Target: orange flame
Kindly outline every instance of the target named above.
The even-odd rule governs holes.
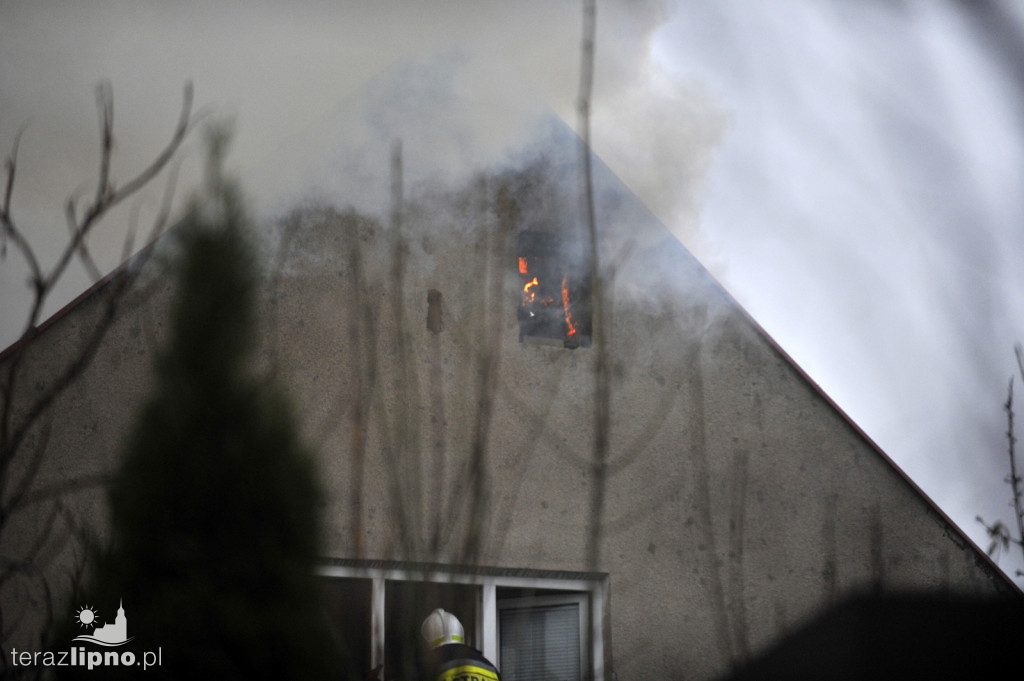
[[[577,331],[572,319],[570,300],[567,276],[562,279],[561,289],[562,299],[565,314],[565,318],[567,326],[567,337],[571,337],[575,335]]]
[[[524,303],[531,303],[535,301],[536,297],[536,292],[529,290],[539,284],[538,280],[535,276],[533,279],[524,286]]]
[[[537,304],[547,307],[557,305],[558,301],[556,297],[550,296],[538,297],[537,292],[540,288],[539,277],[530,275],[530,265],[528,257],[518,256],[518,269],[524,283],[523,290],[522,306],[531,306]],[[578,330],[572,315],[572,303],[569,289],[568,274],[561,280],[561,302],[564,312],[564,317],[566,325],[566,338],[570,338],[578,334]],[[535,310],[530,309],[530,317],[534,316]]]

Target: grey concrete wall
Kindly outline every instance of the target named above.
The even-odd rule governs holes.
[[[119,298],[118,313],[84,372],[63,389],[59,389],[83,354],[97,328],[104,326],[102,319],[115,286],[101,285],[41,326],[37,336],[19,352],[17,345],[7,349],[0,360],[3,382],[9,381],[11,365],[16,363],[12,431],[20,428],[42,399],[53,393],[57,397],[42,411],[16,451],[0,491],[5,514],[0,535],[0,554],[5,558],[5,579],[0,586],[0,605],[3,617],[3,650],[42,650],[40,637],[47,618],[65,614],[70,590],[88,546],[107,539],[104,481],[117,466],[118,456],[138,407],[144,402],[151,386],[151,363],[164,336],[170,285],[163,269],[153,261],[143,280]],[[55,606],[53,613],[47,613],[51,595]]]
[[[610,262],[629,240],[635,242],[614,278],[610,352],[613,373],[611,451],[599,569],[611,575],[610,621],[615,671],[625,679],[645,673],[652,663],[673,677],[711,678],[766,646],[772,639],[852,589],[928,588],[987,594],[1007,584],[771,344],[684,250],[634,205],[610,202],[601,219],[608,230],[604,255]],[[499,248],[490,270],[503,277],[499,304],[485,303],[487,279],[470,271],[481,266],[489,245],[473,233],[459,237],[459,221],[501,222],[493,214],[474,215],[471,209],[406,222],[410,243],[403,290],[404,340],[396,333],[386,304],[377,311],[375,345],[380,366],[370,422],[363,515],[354,520],[343,496],[331,507],[332,551],[350,558],[353,526],[365,534],[366,557],[464,563],[461,540],[471,509],[472,484],[458,473],[470,456],[484,370],[494,361],[497,373],[493,420],[488,431],[486,513],[472,519],[483,527],[483,547],[472,559],[486,565],[587,571],[586,551],[591,529],[594,351],[520,344],[514,318],[519,299],[510,250]],[[326,475],[333,489],[343,489],[352,468],[345,453],[352,434],[342,402],[356,368],[346,341],[353,293],[345,276],[295,272],[285,286],[293,316],[282,320],[282,362],[326,455]],[[427,330],[427,290],[443,292],[445,329],[436,337]],[[397,505],[408,511],[413,542],[407,547],[395,540]],[[387,259],[387,237],[365,247],[371,260]],[[448,543],[432,549],[429,539],[438,527],[450,530]],[[322,399],[328,386],[343,386],[336,401]],[[403,428],[412,431],[409,441],[393,441]],[[386,285],[379,300],[393,297]]]
[[[517,229],[571,229],[576,220],[573,187],[563,166],[537,170],[530,182],[497,178],[457,193],[410,202],[404,213],[401,248],[380,224],[325,210],[308,210],[281,223],[267,240],[267,271],[262,308],[260,369],[276,372],[295,402],[304,435],[319,453],[328,500],[326,550],[328,556],[577,571],[596,569],[609,574],[609,647],[617,677],[636,678],[656,668],[663,677],[700,679],[718,676],[841,595],[855,589],[937,588],[982,595],[1006,590],[1009,584],[802,376],[691,257],[612,177],[599,177],[603,262],[612,268],[609,353],[612,378],[610,456],[603,507],[593,508],[594,383],[596,351],[519,343],[516,313],[520,298],[512,247]],[[154,269],[155,294],[120,317],[86,375],[54,405],[40,484],[112,468],[134,411],[149,387],[148,365],[163,336],[168,286]],[[28,359],[26,385],[50,381],[98,303],[89,299],[37,338]],[[91,489],[68,500],[73,516],[103,534],[102,493]],[[28,542],[46,518],[41,508],[21,515],[3,538],[5,548]],[[72,558],[71,548],[53,543],[48,571],[56,584]],[[442,332],[427,329],[427,291],[442,292]],[[514,215],[495,201],[501,181],[510,182],[522,204]],[[601,518],[599,565],[586,561],[595,513]],[[7,590],[4,604],[28,609],[26,596]]]

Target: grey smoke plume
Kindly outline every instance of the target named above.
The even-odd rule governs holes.
[[[655,55],[670,68],[697,62],[706,84],[731,114],[730,129],[718,153],[702,218],[702,232],[725,257],[711,265],[727,286],[793,357],[974,540],[988,545],[975,515],[1008,520],[1004,402],[1008,376],[1015,371],[1012,348],[1024,335],[1020,183],[1024,180],[1024,94],[1018,68],[1024,54],[1024,16],[1014,3],[911,2],[757,3],[725,1],[681,3],[655,44]]]
[[[197,101],[237,116],[237,136],[227,165],[242,177],[261,207],[277,212],[285,201],[317,194],[344,199],[346,190],[330,183],[337,170],[357,168],[369,188],[357,197],[367,203],[377,199],[368,179],[387,163],[388,124],[403,120],[402,133],[411,180],[457,180],[473,166],[500,159],[505,150],[529,138],[537,111],[549,111],[572,122],[579,75],[581,8],[578,2],[405,2],[341,3],[314,0],[292,3],[230,1],[213,5],[195,0],[170,4],[155,1],[124,4],[105,0],[90,3],[5,1],[0,36],[0,139],[5,151],[20,125],[29,122],[22,144],[14,207],[46,258],[64,237],[62,203],[69,193],[92,185],[97,149],[93,88],[100,79],[110,79],[115,94],[116,174],[126,176],[150,158],[173,123],[183,82],[194,81]],[[622,178],[664,219],[692,227],[697,223],[693,188],[719,131],[700,87],[652,75],[649,46],[654,31],[668,15],[668,3],[656,0],[616,0],[599,3],[593,140],[597,151],[623,165]],[[20,324],[23,274],[7,262],[1,270],[0,346],[12,341]],[[92,246],[102,269],[117,266],[129,206]],[[408,78],[403,87],[393,80],[377,108],[363,109],[360,99],[396,72]],[[201,174],[195,150],[183,164],[179,195],[182,199]],[[89,283],[79,272],[57,296],[50,313]],[[657,167],[676,166],[683,192],[664,185]],[[141,223],[155,211],[158,192],[141,208]],[[336,113],[354,111],[354,120],[337,120]],[[676,160],[666,150],[688,154]]]

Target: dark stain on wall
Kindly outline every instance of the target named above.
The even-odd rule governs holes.
[[[836,531],[837,515],[837,506],[838,496],[833,493],[826,496],[822,525],[822,546],[824,553],[824,564],[822,570],[822,579],[826,602],[833,602],[838,591]]]
[[[885,577],[884,562],[883,530],[880,506],[876,502],[871,509],[870,532],[870,544],[871,578],[875,591],[880,591]]]
[[[435,335],[440,333],[444,328],[442,316],[442,293],[438,290],[434,289],[430,289],[427,294],[427,301],[428,305],[426,325],[428,330]]]
[[[746,658],[749,654],[745,589],[744,584],[744,540],[746,497],[748,485],[749,451],[744,449],[735,452],[731,474],[731,491],[729,529],[729,594],[731,622],[736,651],[741,658]]]
[[[703,370],[701,364],[702,343],[694,342],[688,347],[685,362],[687,369],[687,384],[693,403],[692,443],[694,454],[695,507],[702,533],[702,555],[705,561],[705,577],[700,580],[707,593],[717,645],[722,662],[720,668],[731,666],[736,661],[729,621],[729,613],[722,576],[722,566],[717,545],[712,514],[710,470],[706,439],[706,408]],[[706,309],[700,309],[695,316],[701,322],[706,315]],[[696,329],[703,326],[695,324]]]

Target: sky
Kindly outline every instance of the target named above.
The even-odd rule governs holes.
[[[596,152],[676,234],[807,374],[980,546],[988,545],[976,515],[1009,523],[1004,403],[1017,341],[1024,341],[1024,191],[1024,13],[1019,4],[939,0],[599,0],[592,142]],[[104,78],[115,97],[115,177],[124,180],[143,166],[168,138],[178,114],[183,85],[190,80],[203,115],[233,121],[236,133],[229,160],[264,216],[293,200],[331,192],[330,174],[348,170],[323,150],[348,144],[350,165],[386,165],[386,155],[364,156],[378,140],[379,120],[350,116],[357,93],[380,86],[381,74],[400,73],[407,88],[388,101],[399,111],[408,92],[427,99],[435,89],[473,105],[471,118],[447,109],[404,137],[408,183],[430,183],[442,167],[452,178],[497,158],[508,145],[527,139],[537,110],[552,111],[574,126],[582,10],[577,0],[331,2],[327,0],[219,2],[0,0],[0,149],[6,153],[22,128],[12,213],[45,262],[52,263],[66,236],[62,204],[70,194],[87,197],[95,182],[99,146],[94,90]],[[110,216],[89,244],[103,271],[116,267],[133,213],[142,229],[156,212],[165,177]],[[26,314],[25,273],[10,247],[0,266],[0,347],[17,338]],[[194,136],[182,152],[176,196],[180,205],[200,176],[200,144]],[[88,276],[76,266],[46,309],[51,314],[91,283]],[[440,130],[459,130],[458,145],[440,141]],[[380,204],[370,191],[345,198]],[[1010,572],[1024,563],[1003,561]]]
[[[983,548],[989,545],[976,515],[1010,523],[1005,403],[1009,377],[1016,372],[1013,345],[1024,340],[1024,192],[1024,105],[1021,60],[1024,55],[1024,14],[1019,3],[897,2],[682,2],[655,39],[654,54],[677,73],[702,79],[731,117],[709,179],[699,227],[715,249],[704,260],[749,312],[870,437]],[[1002,563],[1011,572],[1022,567],[1019,560]]]

